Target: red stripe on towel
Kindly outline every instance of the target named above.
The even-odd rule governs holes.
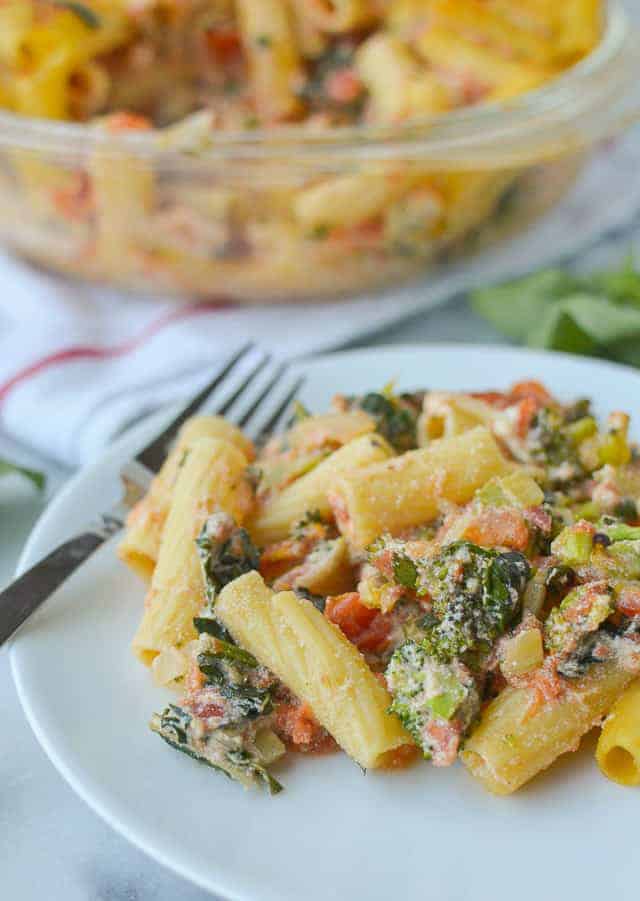
[[[172,311],[149,325],[138,335],[118,345],[112,347],[76,346],[57,351],[28,365],[7,380],[0,388],[0,405],[4,402],[12,390],[47,369],[60,364],[77,360],[98,359],[107,359],[123,356],[136,349],[167,326],[192,316],[226,308],[228,303],[211,301],[191,304]]]

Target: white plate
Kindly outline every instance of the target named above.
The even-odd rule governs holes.
[[[596,901],[615,892],[619,898],[636,898],[638,793],[604,780],[586,749],[559,764],[513,798],[499,799],[486,794],[460,766],[438,771],[426,764],[406,772],[365,775],[343,755],[295,760],[278,773],[287,790],[276,798],[249,792],[170,749],[145,727],[150,715],[165,700],[127,647],[142,609],[143,587],[116,560],[113,542],[71,579],[17,636],[10,651],[13,673],[26,715],[51,760],[82,798],[122,834],[159,861],[197,883],[227,898],[272,901],[389,901],[393,899],[539,901],[541,896]],[[322,409],[335,391],[360,391],[396,378],[400,387],[499,388],[521,378],[540,378],[565,398],[587,393],[594,397],[599,414],[614,408],[634,411],[640,394],[640,374],[615,366],[563,356],[494,348],[437,346],[347,353],[312,361],[301,399],[313,409]],[[80,474],[49,508],[32,535],[20,565],[25,568],[111,501],[119,464],[143,442],[148,425],[119,443],[101,462]]]

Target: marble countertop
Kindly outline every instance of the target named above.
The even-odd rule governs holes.
[[[7,650],[0,650],[0,708],[3,718],[0,736],[0,898],[10,901],[147,901],[204,901],[212,896],[162,868],[110,829],[72,791],[45,756],[24,718],[11,677]],[[71,474],[50,468],[48,489],[45,498],[35,497],[28,487],[12,480],[3,480],[0,497],[0,586],[9,582],[26,538],[45,505]],[[500,342],[495,332],[471,314],[461,299],[444,308],[412,319],[367,342],[372,345],[443,341]]]

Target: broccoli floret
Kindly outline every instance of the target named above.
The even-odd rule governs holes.
[[[462,657],[470,666],[488,653],[495,642],[514,621],[521,607],[521,598],[531,573],[528,561],[522,554],[512,551],[503,553],[479,547],[469,542],[461,541],[447,546],[438,556],[428,561],[420,570],[418,577],[418,595],[429,595],[432,601],[431,613],[421,622],[423,647],[434,657],[443,663]]]
[[[538,411],[534,418],[527,436],[527,446],[532,459],[548,469],[548,479],[551,486],[567,484],[586,474],[578,453],[578,445],[571,432],[573,424],[568,423],[562,412],[550,407],[545,407]]]
[[[212,603],[216,595],[223,587],[243,574],[259,568],[260,556],[247,531],[238,527],[232,517],[225,513],[219,511],[207,519],[196,541],[198,551],[204,575],[208,601]]]
[[[386,672],[387,683],[394,700],[389,710],[396,714],[423,752],[425,757],[434,759],[434,763],[445,764],[453,762],[460,740],[477,715],[480,705],[480,698],[474,679],[466,668],[461,663],[443,663],[433,659],[421,645],[413,641],[407,641],[394,652]]]

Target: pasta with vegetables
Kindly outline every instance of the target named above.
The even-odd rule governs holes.
[[[6,208],[27,207],[33,222],[21,238],[21,248],[32,257],[91,278],[107,278],[133,287],[209,296],[215,292],[246,300],[275,300],[346,293],[399,279],[462,247],[463,239],[501,215],[531,167],[515,170],[492,162],[484,171],[430,168],[418,160],[323,162],[291,168],[268,158],[272,141],[320,142],[355,129],[394,129],[410,123],[427,132],[439,117],[481,104],[505,104],[552,81],[590,53],[603,34],[604,4],[599,0],[552,4],[466,0],[340,0],[86,0],[70,3],[53,0],[4,0],[0,5],[0,107],[20,116],[88,124],[80,159],[14,149],[8,152],[0,182]],[[263,135],[244,167],[225,167],[225,138],[244,135],[251,149],[257,133]],[[577,164],[571,161],[564,176],[546,185],[551,194],[570,181]],[[203,157],[203,168],[181,166],[173,152]],[[217,145],[222,144],[222,162],[214,162]]]
[[[396,393],[392,386],[363,395],[336,396],[330,412],[314,415],[298,404],[286,432],[255,448],[237,429],[212,416],[188,422],[148,494],[131,517],[121,558],[150,584],[143,617],[133,647],[158,684],[174,689],[177,698],[152,718],[151,727],[169,745],[243,783],[280,791],[276,762],[286,754],[343,752],[363,769],[402,768],[423,759],[440,768],[461,760],[471,775],[494,794],[511,794],[576,746],[589,730],[604,723],[596,757],[604,774],[623,784],[640,784],[640,450],[628,439],[629,416],[617,411],[599,425],[586,400],[563,404],[538,382],[523,381],[505,391]]]

